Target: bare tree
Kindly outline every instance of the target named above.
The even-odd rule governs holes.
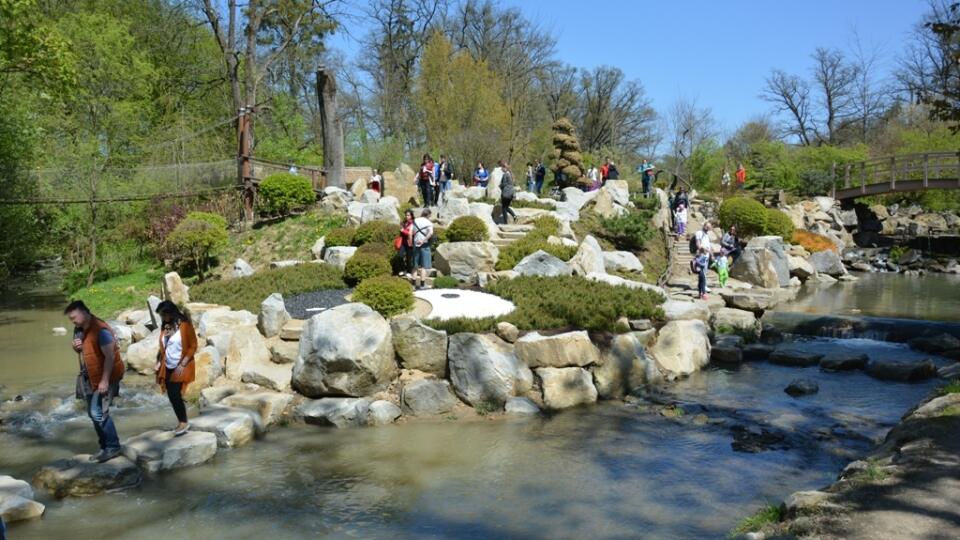
[[[819,141],[834,144],[838,142],[837,137],[838,132],[855,114],[855,87],[858,76],[857,67],[847,62],[843,53],[835,49],[817,48],[812,56],[814,60],[813,77],[819,91],[819,102],[822,108],[823,118],[821,128],[814,124],[815,133]]]
[[[880,49],[876,47],[865,50],[858,34],[854,29],[852,46],[853,52],[853,61],[856,68],[856,75],[853,92],[853,106],[859,140],[866,143],[872,126],[888,107],[888,88],[883,82],[877,79],[875,74],[881,53]]]
[[[617,68],[606,66],[601,66],[591,71],[582,70],[580,76],[580,102],[578,107],[577,122],[580,126],[579,130],[581,143],[586,150],[593,151],[606,147],[611,147],[634,154],[641,148],[648,147],[654,131],[654,122],[656,115],[640,81],[626,81],[622,71]]]
[[[538,82],[547,104],[547,108],[552,122],[561,118],[573,116],[573,112],[576,108],[578,99],[577,93],[578,71],[576,67],[568,65],[555,65],[547,68]]]
[[[699,108],[696,99],[681,96],[672,105],[667,116],[667,123],[671,139],[670,141],[672,153],[679,158],[681,163],[692,154],[695,149],[709,139],[717,138],[719,134],[716,122],[710,108]]]
[[[906,96],[912,103],[920,103],[925,96],[937,93],[950,87],[951,74],[956,68],[956,62],[951,52],[951,41],[943,34],[930,31],[930,26],[950,20],[952,2],[947,0],[929,0],[929,10],[922,21],[916,25],[911,35],[911,39],[898,61],[898,67],[895,73],[898,91]]]
[[[796,136],[801,144],[810,146],[810,136],[812,129],[810,87],[808,83],[798,76],[788,74],[781,70],[775,69],[767,79],[761,98],[773,104],[777,113],[788,113],[791,119],[786,125],[785,132],[789,135]]]

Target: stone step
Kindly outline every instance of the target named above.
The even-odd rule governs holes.
[[[502,248],[508,246],[516,241],[515,239],[495,239],[490,243],[492,243],[499,248]]]
[[[526,231],[502,231],[498,234],[500,238],[509,239],[519,239],[524,237],[529,233]]]
[[[525,233],[533,230],[534,226],[526,224],[503,224],[499,226],[500,231],[505,232],[521,232]]]
[[[289,341],[299,341],[301,335],[304,327],[305,321],[301,319],[291,319],[281,328],[279,336],[282,340]]]

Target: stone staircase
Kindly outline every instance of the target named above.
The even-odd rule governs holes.
[[[680,284],[684,288],[696,289],[697,275],[690,273],[690,262],[694,257],[689,248],[689,240],[703,225],[699,204],[694,200],[691,205],[691,210],[688,214],[688,220],[685,234],[679,237],[671,234],[669,238],[669,248],[672,254],[672,261],[667,280],[668,287],[675,288]],[[707,286],[713,288],[719,286],[716,273],[712,271],[707,271]]]
[[[509,224],[499,225],[499,233],[498,238],[493,239],[492,243],[501,249],[524,237],[530,231],[534,229],[533,225]]]

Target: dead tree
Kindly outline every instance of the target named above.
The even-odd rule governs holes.
[[[317,88],[323,135],[323,157],[326,181],[326,185],[345,188],[344,153],[342,120],[338,114],[336,81],[334,75],[322,68],[317,71]]]

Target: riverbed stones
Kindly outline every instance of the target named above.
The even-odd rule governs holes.
[[[717,331],[724,333],[735,333],[751,335],[758,337],[760,332],[760,326],[756,317],[752,311],[723,307],[714,311],[711,317],[713,328]]]
[[[291,318],[285,307],[283,296],[279,293],[273,293],[261,303],[261,309],[258,318],[258,327],[265,338],[273,337],[278,335],[281,329]]]
[[[743,359],[746,361],[753,361],[766,360],[774,350],[775,346],[763,343],[752,343],[744,346],[743,349]]]
[[[869,358],[867,354],[858,352],[851,350],[831,350],[821,359],[819,364],[821,369],[825,371],[847,371],[862,370],[867,365]]]
[[[457,399],[451,389],[449,382],[445,380],[427,379],[420,379],[408,383],[403,386],[400,397],[403,413],[414,416],[425,416],[436,415],[452,411],[456,405]]]
[[[816,271],[809,261],[802,257],[790,255],[788,255],[788,262],[790,275],[798,278],[802,281],[807,279],[813,275]]]
[[[364,398],[323,398],[315,400],[308,400],[301,404],[297,412],[303,419],[308,424],[341,428],[352,427],[358,427],[366,425],[371,400]]]
[[[587,235],[582,241],[575,255],[570,259],[569,264],[571,268],[576,275],[585,276],[589,274],[607,274],[606,265],[602,249],[598,241],[591,235]]]
[[[720,293],[727,307],[759,313],[773,308],[778,302],[778,298],[769,290],[763,290],[757,289],[748,292],[740,291],[721,291]]]
[[[282,340],[299,342],[306,322],[301,319],[291,319],[282,327],[279,336]]]
[[[141,481],[141,472],[135,463],[126,457],[119,456],[104,463],[90,462],[90,454],[80,454],[70,458],[58,460],[41,468],[33,477],[32,482],[35,486],[48,490],[56,498],[91,496],[111,491],[127,489],[138,486]]]
[[[277,364],[293,364],[296,360],[299,354],[299,342],[283,340],[278,337],[274,337],[267,340],[267,344],[271,354],[271,360]]]
[[[555,256],[542,250],[539,250],[521,259],[522,260],[512,269],[520,275],[529,276],[545,276],[549,277],[558,276],[568,276],[572,274],[573,270],[567,263]]]
[[[208,338],[224,332],[241,331],[251,331],[256,332],[257,316],[250,312],[245,310],[234,311],[227,307],[218,307],[204,312],[200,315],[197,330],[199,337]]]
[[[507,415],[518,416],[530,416],[540,414],[540,409],[533,401],[526,397],[518,396],[509,399],[505,405],[504,410]]]
[[[220,399],[219,404],[228,407],[239,407],[256,412],[260,417],[262,426],[268,427],[278,423],[284,415],[287,408],[293,400],[294,396],[287,393],[265,391],[237,392]]]
[[[397,206],[385,198],[377,203],[369,204],[365,204],[360,211],[360,223],[367,223],[373,221],[382,221],[395,224],[400,224],[400,218]]]
[[[846,273],[845,268],[837,252],[829,249],[812,253],[808,260],[811,266],[820,274],[826,274],[834,277],[838,277]]]
[[[190,302],[189,294],[188,292],[189,288],[185,285],[177,272],[169,272],[164,275],[163,282],[163,289],[165,299],[173,301],[177,305],[182,307],[186,304]]]
[[[499,256],[499,249],[491,242],[448,242],[440,245],[436,250],[434,262],[434,266],[445,275],[453,277],[461,281],[471,284],[476,283],[478,272],[493,272]]]
[[[293,388],[307,397],[337,396],[365,396],[384,389],[397,374],[390,324],[378,313],[365,304],[351,303],[337,306],[314,316],[308,321],[301,339],[300,354],[293,366]]]
[[[0,475],[0,518],[6,523],[37,518],[43,515],[45,509],[44,505],[34,500],[34,493],[29,483],[6,475]]]
[[[255,272],[252,266],[245,260],[241,258],[237,258],[233,265],[233,278],[240,278],[252,276]]]
[[[710,358],[711,362],[731,366],[740,364],[744,361],[743,348],[743,338],[738,335],[723,335],[717,337],[711,348],[711,354]]]
[[[670,321],[660,329],[655,345],[651,348],[651,352],[661,370],[674,375],[688,375],[699,370],[708,364],[710,356],[710,345],[707,326],[701,320],[687,320],[685,321]]]
[[[402,366],[407,369],[415,369],[442,377],[446,374],[447,362],[447,336],[446,332],[434,329],[424,324],[414,317],[396,317],[389,322],[392,332],[392,342]]]
[[[196,431],[214,433],[218,447],[225,447],[229,448],[242,446],[252,441],[262,429],[261,419],[259,414],[245,408],[214,405],[203,409],[202,413],[198,416],[190,419],[191,430]]]
[[[946,333],[942,333],[937,335],[919,337],[912,339],[908,342],[910,348],[921,351],[934,354],[939,354],[948,351],[960,349],[960,340],[952,335]]]
[[[708,322],[711,316],[710,310],[706,304],[702,302],[677,300],[671,299],[666,301],[662,304],[665,320],[669,321],[676,320],[699,320],[704,322]]]
[[[597,390],[588,371],[582,368],[576,367],[557,368],[551,367],[542,367],[535,370],[543,395],[543,403],[546,408],[556,410],[596,402],[598,395]]]
[[[867,365],[866,370],[867,374],[875,378],[882,380],[905,382],[912,382],[924,380],[937,376],[937,369],[935,364],[931,360],[926,360],[919,362],[903,362],[888,360],[873,360]]]
[[[504,321],[502,321],[497,323],[495,331],[498,337],[509,343],[515,343],[519,337],[519,329],[511,323]]]
[[[394,422],[402,415],[402,411],[397,405],[385,400],[376,400],[368,406],[367,425],[374,426],[388,425]]]
[[[451,382],[458,397],[471,406],[476,406],[483,403],[500,407],[511,397],[523,394],[532,388],[533,376],[529,368],[517,358],[513,346],[494,335],[469,333],[459,333],[449,337],[448,362]]]
[[[793,397],[799,397],[799,396],[815,394],[819,391],[819,387],[816,382],[808,379],[793,379],[784,390],[784,392]]]
[[[198,395],[201,390],[213,384],[216,379],[224,374],[224,367],[221,355],[215,347],[211,346],[205,346],[198,351],[194,357],[195,371],[195,381],[188,386],[187,397],[193,397]]]
[[[515,345],[516,354],[519,360],[531,368],[544,367],[580,367],[599,363],[599,351],[590,339],[587,331],[574,331],[548,336],[544,336],[537,332],[531,332],[518,339]]]
[[[601,352],[601,361],[590,369],[599,398],[604,399],[614,399],[621,398],[649,381],[659,380],[660,376],[653,361],[647,354],[644,342],[640,331],[615,335],[611,340],[610,345]]]
[[[807,367],[817,365],[824,355],[820,353],[807,350],[791,344],[785,344],[776,347],[767,360],[775,364],[793,367]]]
[[[159,351],[159,345],[160,331],[156,330],[142,340],[130,345],[124,355],[128,367],[129,367],[138,373],[148,375],[153,374],[156,364]]]
[[[262,336],[255,332],[235,332],[231,340],[226,365],[226,376],[230,379],[259,385],[277,391],[284,391],[290,388],[292,366],[274,363],[272,359],[272,354]]]
[[[200,431],[191,431],[179,437],[175,436],[172,430],[152,430],[130,438],[123,442],[123,455],[134,462],[142,469],[151,474],[163,471],[199,465],[213,458],[217,451],[217,437],[212,433]]]

